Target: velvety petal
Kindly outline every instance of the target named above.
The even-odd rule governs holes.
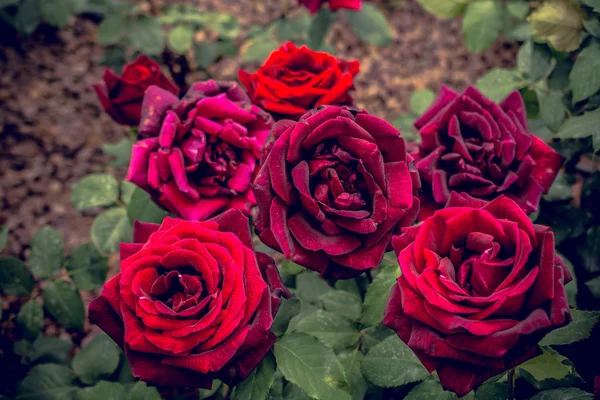
[[[301,246],[309,250],[314,251],[322,250],[326,253],[333,256],[337,256],[349,253],[358,248],[361,244],[360,240],[355,236],[351,235],[327,235],[312,225],[304,216],[302,212],[298,212],[288,219],[288,226],[290,231]]]
[[[216,222],[219,226],[219,230],[223,232],[232,232],[237,236],[246,247],[253,248],[252,237],[248,218],[242,214],[239,210],[228,210],[209,220]]]
[[[140,135],[146,137],[157,136],[161,126],[162,126],[162,120],[166,114],[167,110],[171,109],[179,99],[174,94],[169,91],[156,86],[150,86],[145,93],[142,108],[139,130]]]

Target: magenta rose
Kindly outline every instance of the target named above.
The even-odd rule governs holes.
[[[299,4],[304,5],[312,14],[316,13],[320,9],[323,4],[328,4],[331,11],[336,11],[341,9],[345,9],[357,11],[361,9],[361,4],[363,0],[298,0]]]
[[[104,72],[103,80],[94,86],[95,90],[104,110],[118,123],[122,125],[137,126],[140,122],[142,102],[146,89],[152,85],[160,87],[176,95],[180,92],[179,87],[163,74],[159,64],[145,55],[140,55],[135,61],[126,65],[123,70],[122,76],[118,76],[115,72],[107,68]]]
[[[443,86],[442,91],[431,107],[415,122],[415,127],[420,130],[422,141],[416,165],[421,175],[426,195],[436,208],[442,208],[449,198],[451,191],[466,193],[474,197],[489,200],[504,195],[511,198],[528,213],[536,210],[542,195],[548,192],[563,162],[563,157],[529,131],[525,106],[518,91],[513,92],[499,105],[485,97],[475,88],[469,87],[460,95]]]
[[[253,187],[259,209],[255,221],[255,229],[263,243],[283,253],[286,258],[329,277],[343,279],[355,276],[368,269],[374,268],[381,262],[395,228],[411,225],[419,211],[419,202],[415,196],[420,186],[418,174],[412,163],[412,159],[405,150],[405,143],[398,130],[385,121],[360,110],[336,106],[326,106],[306,113],[298,122],[287,120],[280,121],[273,126],[269,142],[263,150],[261,165]]]
[[[570,274],[554,247],[554,236],[550,228],[533,224],[522,209],[512,199],[502,196],[488,202],[453,192],[445,208],[437,211],[421,224],[403,229],[401,235],[394,237],[392,242],[402,273],[393,289],[385,310],[383,323],[394,330],[398,335],[415,353],[429,371],[436,370],[443,387],[456,392],[460,398],[492,376],[499,374],[537,355],[539,340],[550,331],[568,323],[571,318],[564,285],[571,280]]]
[[[209,221],[191,222],[167,217],[161,225],[136,222],[134,226],[134,244],[121,243],[121,272],[105,284],[101,295],[89,304],[89,318],[109,335],[125,352],[134,376],[155,385],[168,385],[210,388],[213,379],[217,378],[229,384],[234,384],[246,378],[270,350],[276,338],[270,330],[282,297],[290,297],[289,293],[281,281],[273,260],[267,254],[254,252],[248,220],[239,210],[230,210]]]
[[[209,81],[195,83],[181,100],[165,90],[155,86],[149,88],[144,99],[139,134],[143,139],[134,144],[127,179],[149,192],[158,204],[186,220],[204,220],[226,209],[238,208],[248,215],[255,202],[250,186],[260,155],[261,149],[267,138],[272,121],[270,115],[251,103],[244,91],[234,82]]]

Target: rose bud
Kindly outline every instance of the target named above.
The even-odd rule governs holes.
[[[426,196],[431,205],[423,204],[422,210],[441,208],[448,201],[451,191],[466,193],[474,197],[489,200],[504,195],[512,199],[528,213],[535,211],[543,194],[548,192],[563,162],[563,157],[529,131],[525,106],[518,91],[513,92],[499,106],[484,96],[475,88],[469,87],[460,95],[443,86],[442,91],[431,107],[415,122],[415,127],[420,130],[422,141],[418,158],[415,164],[421,175]]]
[[[344,9],[355,10],[357,11],[361,9],[361,0],[298,0],[299,4],[304,5],[309,10],[311,14],[315,14],[320,9],[323,4],[327,3],[331,11],[336,11],[340,9]]]
[[[256,231],[263,243],[284,254],[287,259],[335,279],[344,279],[356,276],[366,270],[374,268],[380,263],[396,228],[408,226],[414,222],[419,209],[419,202],[415,196],[420,186],[418,173],[412,164],[412,158],[406,153],[404,141],[399,131],[387,122],[366,112],[346,107],[326,106],[307,113],[297,122],[287,120],[276,123],[272,130],[270,140],[263,150],[263,159],[253,187],[259,211],[254,221]]]
[[[402,229],[402,234],[393,238],[392,242],[402,273],[392,291],[386,307],[383,323],[394,330],[398,335],[415,353],[430,372],[436,370],[443,387],[457,393],[460,398],[489,378],[516,366],[540,353],[536,344],[547,333],[570,322],[570,312],[564,286],[572,277],[554,247],[554,236],[550,228],[533,224],[516,202],[503,195],[489,202],[453,192],[445,208],[437,211],[420,225]]]
[[[104,72],[103,80],[94,86],[95,90],[104,110],[118,123],[122,125],[137,126],[140,121],[142,102],[146,89],[152,85],[160,87],[176,95],[180,92],[180,88],[163,74],[158,63],[144,55],[140,55],[135,61],[126,65],[120,78],[113,70],[107,68]]]
[[[203,220],[229,208],[238,208],[248,215],[255,201],[250,184],[260,157],[260,151],[267,138],[272,121],[270,115],[251,103],[244,91],[235,82],[219,82],[212,80],[193,84],[188,93],[181,100],[167,91],[155,86],[149,88],[144,99],[139,133],[143,138],[134,145],[127,179],[149,192],[158,204],[186,220]]]
[[[101,295],[89,304],[89,319],[101,328],[124,350],[134,376],[155,385],[168,385],[210,388],[213,379],[219,379],[229,384],[234,384],[246,378],[270,350],[276,338],[270,329],[282,298],[291,296],[282,283],[273,260],[266,254],[254,251],[248,219],[238,210],[229,210],[211,220],[203,222],[192,222],[166,217],[161,225],[136,222],[134,226],[134,244],[121,243],[121,272],[104,285]]]
[[[296,120],[309,110],[324,105],[353,105],[353,100],[348,91],[354,89],[353,78],[359,71],[359,62],[355,60],[349,62],[337,59],[328,53],[314,51],[305,46],[298,48],[292,43],[288,42],[272,53],[266,62],[253,75],[239,69],[239,80],[246,88],[253,103],[258,105],[272,114],[276,120],[283,119],[291,119]]]

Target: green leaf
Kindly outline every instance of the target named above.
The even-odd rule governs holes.
[[[570,88],[573,94],[573,104],[591,97],[600,89],[600,68],[597,67],[600,65],[600,43],[593,43],[581,51],[578,56],[570,74]]]
[[[76,354],[72,362],[73,371],[78,378],[84,383],[88,385],[92,385],[102,379],[107,378],[116,370],[119,364],[120,351],[114,342],[106,334],[102,334],[97,336],[85,347]]]
[[[119,194],[119,186],[115,177],[109,174],[90,174],[72,186],[71,202],[78,210],[82,210],[93,207],[102,206],[109,206],[117,201]]]
[[[76,387],[72,386],[71,370],[64,366],[56,364],[42,364],[32,368],[25,379],[19,383],[17,400],[70,400],[74,398]]]
[[[103,152],[113,157],[109,164],[112,166],[117,167],[125,166],[130,163],[132,148],[133,143],[131,139],[127,138],[122,138],[119,142],[115,143],[107,143],[103,144],[102,148]]]
[[[582,3],[588,6],[593,8],[596,13],[600,12],[600,0],[578,0]]]
[[[282,267],[285,272],[289,275],[297,275],[306,270],[306,268],[295,263],[290,260],[284,260],[282,263]]]
[[[194,54],[196,62],[199,66],[203,68],[207,68],[215,62],[219,56],[219,50],[216,43],[210,42],[199,42],[194,47]]]
[[[555,91],[566,91],[569,86],[569,75],[573,66],[573,62],[569,59],[565,59],[556,65],[554,69],[547,79],[548,89]]]
[[[597,122],[600,121],[600,108],[586,113],[580,116],[573,117],[567,120],[556,135],[556,137],[563,139],[577,139],[592,136],[594,140],[595,151],[599,150],[600,144],[600,124]]]
[[[42,1],[38,1],[38,5],[40,13],[43,19],[49,24],[60,28],[66,25],[70,17],[74,15],[75,11],[75,2],[72,0],[44,0]]]
[[[583,340],[589,337],[593,328],[598,322],[600,319],[600,311],[592,311],[572,310],[571,313],[573,319],[571,323],[564,327],[555,330],[549,333],[541,340],[540,345],[559,345],[575,343],[575,342]]]
[[[157,19],[149,17],[141,17],[134,20],[130,23],[129,34],[132,46],[139,51],[148,55],[158,55],[163,51],[165,44],[165,36],[161,25]]]
[[[66,263],[66,267],[68,274],[75,283],[78,289],[90,291],[96,289],[101,288],[105,282],[108,271],[108,267],[107,258],[98,252],[97,248],[92,244],[84,244],[75,249],[67,258]]]
[[[583,20],[583,15],[579,7],[570,0],[549,0],[544,2],[529,15],[528,20],[531,24],[537,38],[543,41],[549,42],[555,50],[565,52],[575,51],[579,46]]]
[[[508,385],[504,383],[493,382],[484,384],[478,388],[475,392],[475,400],[506,400],[508,397]]]
[[[560,128],[566,117],[566,110],[563,101],[563,93],[556,91],[552,91],[550,94],[542,98],[540,106],[540,116],[545,125],[554,132],[557,132]]]
[[[108,46],[119,43],[122,39],[127,31],[128,24],[129,22],[126,15],[122,13],[113,13],[105,15],[105,16],[102,22],[98,27],[97,34],[98,42],[103,46]]]
[[[269,353],[263,360],[251,373],[245,380],[236,386],[232,396],[232,400],[266,400],[274,380],[275,366],[275,361],[273,355]]]
[[[251,37],[242,47],[242,60],[249,62],[257,61],[260,62],[264,62],[271,52],[275,50],[279,47],[279,42],[272,37],[272,33],[270,29],[267,29]]]
[[[324,309],[335,314],[345,317],[353,321],[357,321],[361,318],[362,304],[361,298],[352,293],[338,290],[334,290],[320,296],[319,299],[322,302]]]
[[[199,389],[200,393],[201,399],[208,399],[212,396],[218,391],[222,384],[222,382],[216,379],[214,379],[212,383],[212,385],[211,389]]]
[[[183,54],[184,53],[191,49],[193,42],[194,32],[191,26],[187,25],[177,25],[170,30],[168,36],[168,44],[170,49],[177,53]]]
[[[285,333],[292,318],[299,314],[301,306],[298,298],[294,296],[289,299],[283,299],[280,307],[274,320],[272,325],[271,330],[275,335],[280,336]]]
[[[468,1],[462,0],[417,0],[419,4],[429,12],[439,18],[453,18],[458,16],[462,14],[468,3]]]
[[[406,396],[403,400],[454,400],[458,398],[455,393],[449,391],[445,391],[442,387],[439,381],[432,379],[427,379],[414,387]]]
[[[64,258],[64,252],[62,235],[57,231],[49,226],[45,226],[34,235],[31,240],[31,252],[29,258],[29,267],[36,278],[41,279],[49,278],[59,273],[63,264]]]
[[[380,324],[383,317],[385,306],[388,300],[392,288],[396,283],[398,276],[400,276],[400,269],[398,265],[391,263],[387,265],[376,275],[371,284],[367,289],[363,306],[361,322],[365,325],[376,325]]]
[[[69,340],[64,340],[59,338],[44,336],[39,336],[34,342],[30,351],[28,358],[31,363],[48,362],[65,364],[69,361],[70,357],[69,353],[73,347],[73,343]]]
[[[584,20],[583,25],[587,32],[594,36],[598,38],[600,38],[600,21],[596,18],[592,18],[590,19]]]
[[[318,304],[318,300],[320,296],[334,289],[316,273],[311,271],[306,271],[296,276],[296,296],[302,300],[315,304]]]
[[[38,302],[33,299],[31,299],[21,307],[16,319],[25,338],[31,341],[35,340],[40,334],[44,316],[42,307]]]
[[[473,53],[477,53],[487,49],[490,45],[494,43],[503,27],[503,23],[504,19],[503,14],[504,11],[500,3],[494,0],[483,0],[474,2],[468,5],[463,19],[462,30],[468,50]]]
[[[503,31],[503,36],[510,40],[517,41],[525,41],[531,39],[533,35],[533,30],[531,26],[528,22],[524,21],[519,23],[508,25],[506,25]]]
[[[370,44],[378,46],[385,46],[390,45],[393,41],[393,35],[386,18],[374,4],[370,3],[363,3],[361,11],[351,11],[345,10],[344,13],[351,27],[358,37]]]
[[[128,205],[131,200],[132,197],[135,190],[136,190],[137,186],[131,182],[127,181],[122,181],[120,187],[120,200],[126,205]]]
[[[520,48],[517,57],[517,71],[527,80],[532,83],[537,82],[548,74],[549,74],[552,68],[552,55],[546,45],[536,44],[531,41],[526,41]]]
[[[314,50],[320,50],[332,23],[336,20],[336,14],[331,12],[328,7],[321,7],[313,19],[308,31],[308,46]]]
[[[520,369],[525,371],[531,375],[537,381],[542,381],[548,379],[554,379],[559,380],[564,378],[571,373],[571,369],[567,366],[563,364],[549,352],[544,351],[541,355],[531,359],[519,366]]]
[[[168,214],[168,212],[162,209],[154,203],[149,194],[138,186],[134,191],[128,204],[127,209],[127,214],[129,219],[132,223],[136,220],[144,222],[161,223]]]
[[[37,0],[23,0],[19,5],[17,13],[14,18],[14,24],[18,31],[26,35],[31,35],[42,22],[42,17],[39,9]]]
[[[8,227],[4,226],[0,226],[0,252],[2,252],[5,248],[7,244],[8,240],[8,234],[9,232]]]
[[[99,215],[95,220],[91,229],[91,236],[94,243],[103,254],[107,254],[117,252],[119,248],[119,243],[124,242],[131,242],[132,236],[132,226],[125,209],[120,207],[109,210]]]
[[[145,382],[139,381],[133,386],[134,387],[130,390],[128,400],[162,400],[161,395],[155,387],[149,387]]]
[[[361,293],[360,288],[359,288],[355,279],[349,279],[345,280],[339,280],[335,282],[335,289],[339,291],[349,292],[349,293],[353,294],[360,299],[361,295]]]
[[[362,364],[362,371],[365,377],[374,384],[381,387],[395,387],[423,380],[429,376],[428,372],[415,355],[410,348],[395,335],[389,337],[369,350]]]
[[[529,12],[529,4],[520,0],[510,1],[506,4],[506,8],[510,15],[520,20],[525,18]]]
[[[115,382],[101,381],[94,386],[81,389],[77,392],[75,399],[78,400],[127,400],[128,397],[124,387],[119,383]]]
[[[517,90],[525,86],[525,83],[515,71],[506,69],[494,68],[477,81],[476,85],[482,92],[486,96],[496,102],[500,102],[515,90]]]
[[[15,296],[26,296],[30,294],[34,286],[34,279],[31,273],[21,261],[15,258],[9,257],[2,257],[0,260],[0,288],[5,294]]]
[[[303,12],[293,18],[284,17],[278,20],[275,25],[275,32],[277,39],[283,42],[287,41],[300,40],[305,39],[311,23],[311,19],[307,12]]]
[[[429,107],[435,99],[435,95],[431,90],[425,89],[426,90],[421,90],[414,92],[411,96],[410,100],[410,104],[412,111],[416,114],[420,115],[424,113]]]
[[[342,388],[345,384],[344,373],[343,369],[332,350],[310,335],[301,333],[294,333],[285,336],[275,343],[274,352],[278,367],[286,379],[298,386],[309,395],[318,400],[351,400],[349,393]]]
[[[600,277],[597,277],[585,282],[586,287],[595,298],[600,298]]]
[[[9,6],[18,4],[20,0],[0,0],[0,8],[4,8]]]
[[[237,38],[240,34],[241,28],[240,24],[234,16],[224,13],[205,13],[207,18],[206,22],[209,27],[223,38],[232,40]]]
[[[562,201],[570,199],[572,196],[571,185],[569,182],[565,173],[561,171],[558,174],[547,195],[544,196],[544,199],[548,201]]]
[[[307,333],[317,338],[321,342],[335,350],[340,350],[352,347],[357,343],[360,337],[360,333],[353,322],[344,317],[337,315],[333,313],[321,310],[317,311],[300,320],[295,331]]]
[[[576,388],[560,388],[540,392],[529,399],[532,400],[593,400],[593,395],[589,393],[585,392],[580,389]]]
[[[364,397],[368,389],[368,385],[361,372],[361,364],[364,358],[363,354],[357,350],[352,351],[348,351],[338,354],[338,359],[341,365],[343,366],[346,378],[353,400],[362,400]]]
[[[220,40],[215,43],[217,50],[218,55],[223,56],[236,56],[238,52],[238,50],[237,46],[235,42],[231,40]]]
[[[300,305],[300,312],[289,321],[288,327],[286,332],[293,332],[296,328],[299,322],[308,316],[316,312],[319,308],[312,304],[301,300]]]
[[[63,280],[52,282],[43,289],[43,293],[44,307],[53,318],[67,329],[74,330],[82,330],[84,325],[85,312],[82,300],[78,291],[73,283]]]

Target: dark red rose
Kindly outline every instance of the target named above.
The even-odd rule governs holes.
[[[270,329],[282,297],[289,297],[289,293],[281,281],[276,266],[270,257],[253,249],[248,219],[237,210],[230,210],[209,221],[203,222],[191,222],[167,217],[161,225],[136,222],[134,226],[134,244],[121,243],[121,272],[105,284],[101,295],[89,304],[89,318],[109,335],[125,352],[134,376],[156,385],[170,385],[209,388],[214,377],[232,384],[246,378],[271,348],[276,338]]]
[[[477,89],[470,87],[460,95],[443,86],[441,93],[434,103],[414,124],[420,131],[422,142],[416,165],[424,182],[425,193],[434,204],[432,208],[424,205],[423,209],[440,208],[448,201],[451,191],[463,192],[477,198],[490,200],[503,194],[512,199],[528,213],[536,210],[543,193],[547,193],[563,162],[563,157],[529,131],[525,106],[518,91],[514,92],[498,105],[482,95]]]
[[[453,192],[446,208],[437,211],[422,224],[402,229],[402,234],[393,238],[392,242],[402,273],[393,289],[387,304],[383,323],[396,331],[398,335],[415,353],[430,372],[436,370],[443,387],[457,393],[461,397],[489,378],[505,371],[538,354],[537,342],[549,331],[567,324],[571,320],[564,284],[572,280],[569,271],[555,251],[553,234],[549,227],[533,224],[522,209],[512,199],[502,196],[488,202]]]
[[[238,208],[248,215],[255,201],[250,184],[260,157],[260,151],[268,136],[272,121],[270,115],[251,103],[244,91],[235,82],[218,82],[212,80],[193,84],[188,93],[181,100],[167,91],[155,86],[149,88],[144,99],[139,134],[146,138],[139,141],[134,145],[127,179],[151,193],[158,204],[187,220],[203,220],[229,208]]]
[[[355,276],[368,269],[375,268],[380,262],[396,228],[411,225],[419,211],[419,202],[415,196],[420,186],[418,174],[405,150],[404,140],[399,131],[387,122],[366,112],[346,107],[326,106],[307,113],[297,122],[287,120],[276,123],[272,130],[270,140],[263,150],[261,167],[253,186],[258,206],[255,228],[261,240],[267,245],[283,253],[286,258],[329,277],[343,279]]]
[[[180,91],[179,87],[163,74],[158,63],[144,55],[140,55],[135,61],[125,66],[121,78],[111,69],[105,69],[103,80],[94,86],[95,90],[104,110],[118,123],[122,125],[137,126],[140,122],[142,102],[146,89],[153,84],[177,95]]]
[[[239,80],[246,88],[253,103],[272,113],[276,120],[283,119],[297,119],[309,110],[324,105],[352,105],[353,100],[349,93],[353,88],[353,78],[359,71],[359,62],[339,60],[327,53],[314,51],[305,46],[298,48],[292,43],[288,42],[272,53],[266,62],[253,75],[240,69],[239,74]]]
[[[298,0],[299,4],[303,5],[313,14],[317,12],[321,8],[322,4],[327,3],[332,11],[336,11],[340,9],[359,10],[361,9],[361,4],[362,0]]]

